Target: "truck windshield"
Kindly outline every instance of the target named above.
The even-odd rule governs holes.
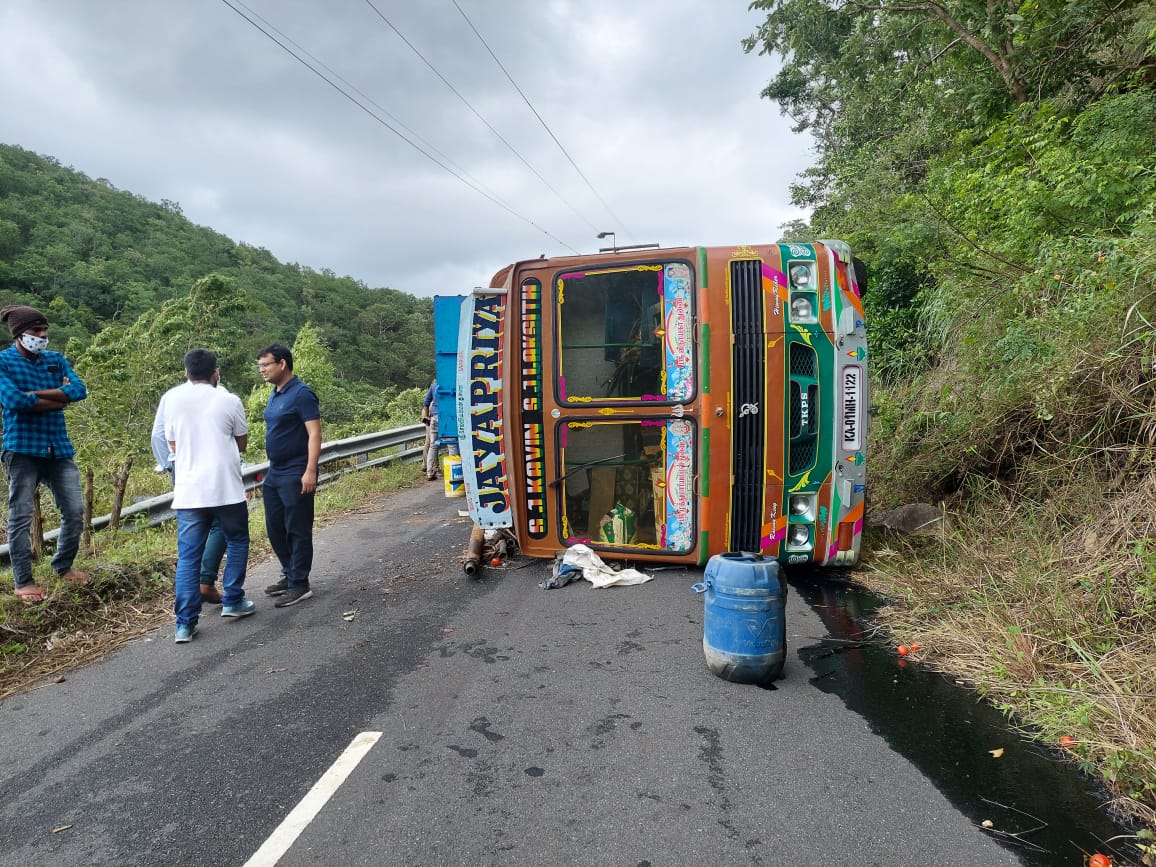
[[[691,277],[689,265],[679,262],[566,273],[558,276],[559,403],[580,404],[595,401],[683,401],[689,397],[694,380],[691,346]]]

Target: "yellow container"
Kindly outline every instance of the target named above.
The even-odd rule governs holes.
[[[447,498],[464,497],[465,493],[461,460],[460,455],[443,455],[442,460],[442,472],[444,483],[444,493]]]

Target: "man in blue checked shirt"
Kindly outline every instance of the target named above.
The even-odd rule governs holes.
[[[50,488],[61,516],[61,527],[52,567],[59,576],[75,584],[87,583],[89,576],[73,568],[83,527],[83,503],[78,469],[73,459],[75,452],[67,434],[64,413],[65,407],[88,396],[86,387],[63,354],[47,349],[48,320],[40,311],[28,306],[10,305],[0,309],[0,322],[7,323],[13,339],[12,345],[0,353],[0,400],[3,426],[2,461],[9,479],[8,535],[16,596],[26,602],[42,601],[45,593],[33,580],[30,530],[37,487],[42,481]]]

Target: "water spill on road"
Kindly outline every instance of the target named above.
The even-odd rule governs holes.
[[[1060,757],[1011,731],[1002,715],[971,692],[872,641],[863,631],[878,602],[869,594],[817,574],[797,573],[788,576],[792,587],[821,616],[833,639],[798,649],[798,657],[812,669],[811,680],[818,688],[841,697],[848,707],[865,718],[890,746],[918,767],[957,808],[979,825],[989,819],[992,834],[1014,850],[1028,867],[1056,867],[1084,863],[1088,853],[1100,851],[1112,855],[1114,863],[1134,863],[1119,843],[1105,844],[1111,837],[1129,833],[1106,815],[1094,782]],[[1003,749],[998,759],[989,751]]]

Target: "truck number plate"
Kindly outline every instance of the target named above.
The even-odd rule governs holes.
[[[842,448],[846,451],[857,451],[862,448],[861,389],[862,368],[857,366],[849,366],[842,369],[842,399],[841,408],[842,430]]]

